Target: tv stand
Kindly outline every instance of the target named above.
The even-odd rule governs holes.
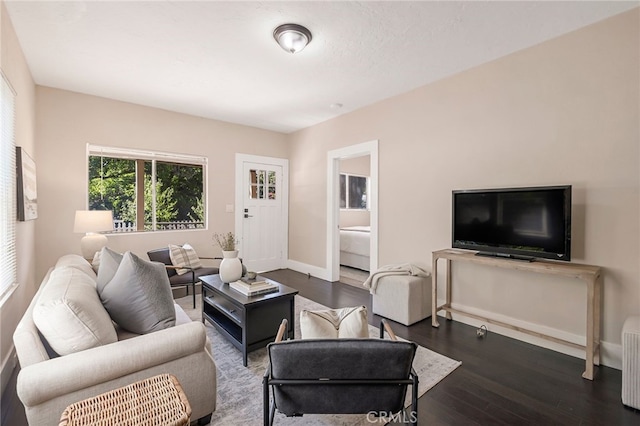
[[[536,261],[534,257],[518,255],[508,254],[504,253],[486,252],[480,251],[474,254],[477,256],[480,256],[498,258],[502,258],[512,260],[530,262]]]
[[[538,260],[534,262],[514,262],[507,258],[478,256],[475,252],[456,249],[443,249],[432,253],[432,327],[439,327],[437,313],[445,310],[448,321],[452,319],[451,313],[458,314],[524,333],[586,351],[585,370],[582,377],[593,381],[594,365],[600,365],[600,319],[602,284],[601,268],[596,266]],[[564,276],[581,280],[587,285],[586,340],[586,345],[581,345],[562,339],[519,327],[452,307],[452,280],[451,261],[461,261],[495,267]],[[440,306],[437,305],[438,272],[437,268],[439,259],[447,259],[447,267],[445,285],[446,303]]]

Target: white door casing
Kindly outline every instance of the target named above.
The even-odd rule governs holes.
[[[375,271],[378,267],[378,140],[366,142],[334,150],[328,152],[327,189],[327,249],[326,254],[327,276],[329,281],[339,281],[339,269],[340,249],[339,228],[339,164],[341,159],[345,159],[368,155],[370,156],[370,197],[369,201],[370,215],[370,271]]]
[[[236,173],[235,230],[239,243],[239,254],[248,270],[259,272],[267,271],[285,267],[288,254],[288,160],[279,158],[265,157],[242,154],[236,154]]]

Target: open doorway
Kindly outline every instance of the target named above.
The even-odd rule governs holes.
[[[370,184],[370,154],[355,157],[339,159],[339,236],[340,244],[339,259],[340,271],[339,278],[340,282],[360,288],[369,275],[370,267],[370,208],[369,204]]]
[[[342,277],[350,278],[356,282],[368,276],[369,272],[376,269],[378,265],[378,224],[377,220],[378,214],[378,140],[329,151],[328,156],[328,192],[327,261],[328,275],[331,281],[341,280],[340,265],[343,265]],[[350,244],[359,247],[346,250],[340,235],[346,231],[350,232],[354,238]],[[368,253],[361,249],[368,244]],[[345,208],[350,205],[354,208]]]

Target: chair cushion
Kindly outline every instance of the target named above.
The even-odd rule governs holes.
[[[272,379],[325,379],[309,385],[293,384],[281,384],[272,388],[277,410],[287,415],[304,414],[342,414],[365,413],[372,411],[396,412],[402,409],[407,385],[365,384],[336,385],[329,382],[336,379],[353,380],[377,379],[390,380],[408,379],[417,346],[414,342],[374,339],[318,339],[304,340],[300,339],[271,343],[267,347],[271,367],[270,374]]]
[[[194,273],[194,278],[192,276],[191,272],[183,275],[174,275],[169,278],[170,283],[172,286],[188,284],[192,284],[192,279],[195,278],[197,284],[199,276],[218,274],[220,269],[216,267],[202,267],[193,271]]]
[[[366,307],[359,306],[332,310],[314,311],[303,310],[300,314],[300,327],[302,339],[324,339],[347,338],[369,338]]]
[[[175,311],[168,277],[163,264],[144,260],[130,252],[126,252],[111,280],[106,283],[99,291],[102,302],[113,320],[120,326],[129,331],[140,334],[144,334],[171,327],[175,325]]]
[[[95,287],[95,283],[85,272],[72,266],[60,266],[53,270],[34,307],[33,314],[33,319],[38,329],[51,347],[57,354],[65,355],[118,341],[115,329],[110,317],[101,302]]]
[[[169,244],[169,249],[172,265],[178,267],[185,267],[195,269],[201,268],[203,266],[195,250],[187,242],[181,246]],[[182,275],[188,272],[191,269],[177,269],[176,272],[178,275]]]

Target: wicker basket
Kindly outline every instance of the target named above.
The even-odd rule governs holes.
[[[60,420],[59,426],[80,426],[89,425],[96,426],[119,425],[171,426],[188,425],[190,421],[191,408],[180,384],[174,376],[167,374],[162,374],[134,383],[70,405],[64,411]]]

